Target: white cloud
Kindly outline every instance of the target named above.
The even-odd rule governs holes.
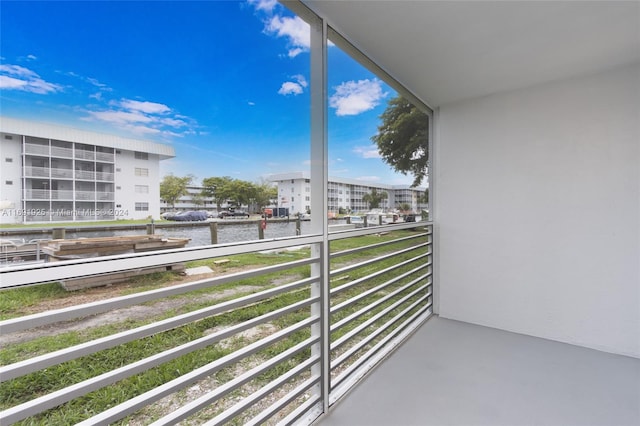
[[[114,110],[107,111],[90,111],[89,114],[99,120],[115,124],[145,123],[149,123],[154,121],[153,118],[139,112],[118,111]]]
[[[171,111],[169,107],[163,104],[156,103],[152,102],[131,100],[124,99],[119,103],[122,107],[129,110],[138,111],[151,114],[160,114],[167,113]]]
[[[267,12],[267,13],[271,13],[276,6],[278,5],[278,1],[276,0],[248,0],[248,3],[254,6],[256,10]]]
[[[31,70],[17,65],[10,65],[4,64],[0,66],[0,89],[9,90],[19,90],[39,94],[44,94],[61,91],[62,87],[56,84],[48,82],[42,79],[38,74]]]
[[[352,115],[356,115],[372,109],[381,103],[379,102],[388,94],[382,91],[382,84],[380,80],[374,79],[373,80],[365,79],[366,80],[352,81],[345,82],[335,88],[335,92],[329,99],[329,105],[336,110],[336,115],[341,116]]]
[[[366,147],[362,146],[356,146],[358,147],[354,147],[353,152],[357,154],[362,158],[368,159],[375,158],[381,158],[381,156],[377,148]]]
[[[148,136],[160,136],[165,138],[182,137],[189,134],[195,134],[195,122],[188,117],[173,112],[170,107],[164,104],[153,102],[128,99],[121,99],[108,101],[109,108],[105,110],[98,110],[88,111],[87,120],[98,120],[109,124],[137,135]],[[101,92],[91,97],[101,101],[104,93]]]
[[[290,94],[297,95],[302,94],[304,90],[308,85],[308,84],[304,76],[299,74],[291,77],[294,81],[290,81],[284,82],[278,92],[278,94],[285,95],[292,95]]]
[[[303,88],[298,83],[292,82],[284,82],[278,92],[278,94],[285,95],[298,95],[303,93]]]
[[[288,56],[292,58],[303,52],[308,51],[310,47],[310,27],[306,22],[297,16],[293,17],[274,16],[266,22],[264,31],[268,34],[272,34],[278,37],[283,37],[287,39],[289,46]]]
[[[26,59],[30,61],[37,60],[37,57],[34,55],[30,54],[28,55],[27,55]]]

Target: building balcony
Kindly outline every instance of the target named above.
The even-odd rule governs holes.
[[[86,171],[76,170],[75,173],[75,179],[82,180],[87,180],[94,181],[96,178],[96,172],[92,171]]]
[[[96,180],[100,181],[113,182],[114,180],[114,173],[106,172],[96,172],[95,175]]]
[[[331,233],[329,270],[322,265],[323,237],[319,235],[242,244],[203,247],[112,257],[101,260],[96,257],[59,264],[37,264],[24,275],[24,269],[1,269],[0,289],[135,270],[199,259],[212,262],[238,254],[252,253],[257,257],[278,258],[271,266],[258,266],[194,282],[85,303],[1,321],[3,347],[11,346],[11,333],[19,333],[38,354],[0,366],[2,385],[17,385],[35,374],[50,375],[70,362],[77,365],[76,383],[58,384],[36,396],[26,393],[26,399],[6,401],[0,421],[8,425],[43,412],[45,422],[50,408],[61,415],[71,407],[67,404],[102,387],[124,396],[113,386],[128,386],[130,379],[155,380],[153,386],[136,386],[138,396],[112,399],[107,407],[92,413],[90,407],[74,424],[110,424],[126,417],[144,420],[146,409],[156,410],[162,398],[180,398],[178,405],[158,413],[162,423],[174,424],[197,414],[199,423],[222,424],[236,418],[259,425],[280,420],[286,424],[304,419],[313,420],[323,411],[323,405],[343,394],[365,373],[432,314],[432,251],[431,226],[402,225],[385,227],[386,232],[373,243],[364,237],[380,233],[380,227]],[[47,325],[47,339],[59,324],[138,307],[152,314],[140,322],[128,323],[92,340],[53,349],[31,331]],[[164,316],[160,305],[168,300],[202,300],[204,292],[212,296],[210,304],[188,307],[170,317]],[[142,355],[132,348],[153,345],[182,330],[190,336]],[[124,365],[119,357],[111,367],[108,354],[123,350],[131,353]],[[154,372],[167,367],[174,372],[162,378]],[[179,395],[190,388],[189,402]],[[76,220],[91,220],[92,216],[76,215]],[[209,391],[192,393],[195,385]],[[219,288],[222,284],[227,289],[222,300]],[[251,290],[243,284],[246,280],[253,282]],[[180,362],[179,373],[171,364]],[[199,360],[194,366],[189,360]]]
[[[49,200],[51,196],[50,193],[51,191],[47,189],[48,190],[42,189],[26,189],[24,192],[24,198],[27,200]]]
[[[23,168],[24,176],[27,177],[44,177],[49,178],[50,176],[50,170],[52,169],[45,167],[38,167],[26,166]]]
[[[93,151],[84,150],[80,149],[76,149],[74,154],[75,158],[85,160],[95,160],[96,158],[95,152]]]
[[[101,201],[113,201],[114,199],[115,194],[112,192],[97,192],[95,193],[96,197],[96,200]]]
[[[366,425],[370,426],[407,425],[433,426],[450,425],[640,425],[640,360],[547,340],[437,317],[433,317],[424,324],[400,347],[334,407],[326,418],[319,422],[319,426]]]
[[[51,146],[51,157],[68,158],[73,158],[73,150],[74,149],[61,147]]]
[[[102,162],[113,163],[115,160],[115,154],[111,153],[101,152],[97,151],[95,154],[96,161]]]
[[[25,154],[29,155],[48,156],[49,156],[50,151],[50,147],[48,145],[44,145],[25,143],[24,146],[24,150]]]
[[[73,169],[69,169],[53,168],[51,170],[51,176],[52,178],[61,179],[73,179],[74,173]]]
[[[53,200],[73,200],[74,198],[74,191],[72,190],[52,190],[48,192],[50,192],[52,201]]]
[[[94,191],[77,191],[76,189],[75,194],[75,199],[79,201],[94,201],[96,198],[96,192]]]

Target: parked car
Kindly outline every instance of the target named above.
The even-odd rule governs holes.
[[[167,220],[182,221],[203,221],[208,219],[206,212],[196,211],[185,211],[169,217],[168,216]]]
[[[223,218],[234,217],[240,217],[249,218],[250,216],[247,212],[239,210],[236,210],[232,211],[223,211],[218,214],[218,218],[225,219]]]
[[[409,214],[405,216],[404,219],[405,222],[416,222],[416,215],[414,214]]]

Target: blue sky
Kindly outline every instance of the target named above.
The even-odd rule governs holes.
[[[272,0],[246,1],[162,1],[2,2],[1,24],[0,105],[3,115],[170,144],[176,149],[176,158],[161,162],[161,173],[192,174],[199,178],[225,175],[254,182],[272,173],[305,170],[309,161],[309,29],[305,22]],[[334,46],[329,48],[329,139],[330,175],[391,184],[411,183],[411,177],[395,174],[381,161],[371,140],[388,99],[396,94],[389,87]]]

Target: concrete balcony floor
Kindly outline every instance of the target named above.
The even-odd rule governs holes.
[[[433,317],[423,325],[391,356],[384,361],[349,393],[332,407],[329,414],[318,423],[322,426],[343,425],[353,426],[458,425],[577,425],[640,425],[640,359],[610,354],[580,347],[460,322]]]

